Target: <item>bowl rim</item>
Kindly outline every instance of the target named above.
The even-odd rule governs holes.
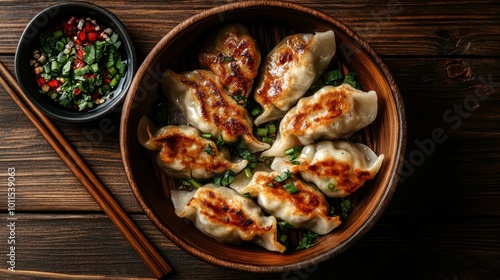
[[[48,6],[36,14],[29,22],[24,29],[16,48],[14,60],[14,70],[18,83],[21,88],[24,95],[40,109],[43,113],[52,118],[61,121],[71,123],[83,123],[93,121],[102,117],[108,114],[117,108],[125,99],[137,69],[137,55],[133,41],[125,26],[117,16],[109,10],[96,4],[82,1],[76,1],[74,2],[64,2]],[[21,72],[20,57],[20,50],[25,42],[32,39],[25,39],[27,35],[31,30],[36,21],[45,15],[55,13],[57,14],[61,8],[87,8],[95,11],[103,17],[108,18],[117,28],[116,32],[119,33],[127,57],[130,73],[125,76],[122,89],[119,93],[109,100],[109,104],[104,108],[89,112],[76,112],[66,111],[71,116],[64,116],[54,112],[38,102],[32,95],[29,89],[25,86]],[[37,34],[34,38],[38,38]]]
[[[370,230],[383,213],[394,193],[401,173],[406,145],[406,121],[404,103],[394,78],[382,60],[366,41],[343,23],[329,15],[309,7],[299,4],[281,1],[253,0],[226,4],[203,11],[183,21],[171,30],[158,42],[145,59],[139,68],[133,80],[129,92],[137,88],[148,71],[146,66],[154,62],[158,53],[168,44],[171,39],[179,35],[185,28],[206,18],[227,12],[248,8],[261,7],[283,8],[297,12],[305,12],[340,29],[360,45],[377,66],[387,81],[398,113],[397,118],[400,129],[398,133],[397,152],[394,156],[397,160],[395,161],[391,176],[381,198],[381,201],[360,228],[343,242],[330,251],[293,264],[281,266],[274,265],[264,266],[236,263],[205,253],[178,237],[165,227],[153,211],[143,199],[137,185],[131,167],[127,164],[130,160],[128,153],[128,143],[127,136],[129,132],[127,126],[130,116],[127,112],[132,108],[135,95],[132,91],[125,99],[120,124],[120,147],[124,166],[129,183],[135,197],[147,216],[164,235],[174,244],[190,254],[204,261],[221,267],[250,272],[269,273],[287,271],[306,268],[331,258],[342,252],[363,236],[366,232]]]

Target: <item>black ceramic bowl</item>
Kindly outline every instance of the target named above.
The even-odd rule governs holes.
[[[77,123],[91,121],[100,118],[114,110],[124,99],[133,78],[136,67],[137,69],[136,55],[133,43],[124,26],[116,16],[109,11],[96,5],[84,2],[71,2],[67,3],[62,3],[49,7],[42,11],[33,18],[27,26],[22,35],[16,50],[15,63],[15,73],[19,84],[25,95],[43,112],[50,117],[61,121]],[[30,61],[33,57],[33,52],[37,47],[40,33],[48,29],[52,29],[57,25],[66,20],[72,15],[77,16],[89,17],[96,20],[100,24],[110,28],[119,35],[122,44],[119,48],[123,59],[128,65],[126,73],[110,97],[103,103],[90,110],[84,112],[72,111],[59,106],[56,102],[49,100],[44,96],[40,94],[33,71],[33,66],[30,66]]]

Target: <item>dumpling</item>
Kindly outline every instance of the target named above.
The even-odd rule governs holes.
[[[325,32],[318,32],[315,34],[299,34],[291,35],[286,37],[272,49],[263,62],[254,93],[254,100],[263,107],[263,112],[253,121],[257,126],[263,123],[281,118],[306,92],[326,68],[335,54],[336,48],[334,32],[330,30]]]
[[[234,182],[230,186],[240,194],[244,194],[248,193],[252,198],[256,198],[257,203],[267,212],[279,219],[287,222],[296,228],[307,229],[323,235],[328,233],[341,224],[339,216],[328,216],[330,208],[323,194],[314,186],[294,176],[288,176],[282,172],[274,171],[255,171],[251,179],[242,173],[236,177]]]
[[[170,70],[168,70],[163,74],[162,85],[163,94],[178,108],[189,123],[204,133],[209,133],[215,137],[222,136],[225,142],[232,143],[242,139],[247,145],[251,152],[256,152],[265,150],[269,148],[269,144],[258,141],[252,133],[252,121],[245,108],[239,105],[232,97],[228,95],[221,83],[217,80],[213,72],[206,70],[195,70],[181,74],[177,74]]]
[[[213,71],[227,90],[229,95],[239,99],[241,104],[251,93],[254,80],[257,75],[259,66],[261,61],[261,54],[254,40],[250,35],[248,29],[244,26],[238,23],[234,23],[225,26],[218,30],[213,37],[210,38],[204,46],[198,58],[201,66],[206,67]]]
[[[192,178],[205,179],[210,178],[217,174],[223,173],[228,170],[238,173],[246,167],[248,161],[239,159],[234,162],[229,161],[230,155],[228,150],[224,148],[218,149],[217,145],[213,141],[203,138],[197,129],[186,125],[176,126],[164,126],[157,130],[152,123],[147,117],[142,117],[139,123],[137,132],[139,141],[144,147],[150,150],[159,150],[156,160],[161,169],[168,175],[173,178]],[[150,131],[155,131],[154,136]]]
[[[287,248],[277,241],[277,222],[275,217],[271,216],[264,216],[261,208],[250,199],[240,195],[235,191],[226,187],[216,187],[212,184],[207,184],[191,192],[178,190],[171,190],[171,197],[177,216],[190,219],[200,231],[209,236],[222,243],[239,244],[245,241],[254,243],[271,251],[284,252]]]
[[[303,179],[314,184],[319,187],[326,196],[335,198],[344,197],[354,192],[368,180],[374,178],[381,166],[385,155],[377,156],[370,148],[362,144],[345,141],[323,141],[316,144],[305,146],[292,164],[287,157],[276,157],[272,163],[271,168],[278,171],[289,170],[294,173],[299,173]]]
[[[348,84],[343,84],[337,87],[331,86],[325,86],[310,96],[301,98],[296,106],[289,111],[282,119],[279,126],[279,132],[276,139],[271,148],[263,153],[262,156],[284,156],[284,152],[288,149],[297,146],[307,145],[315,142],[315,140],[332,140],[347,136],[369,125],[375,120],[378,110],[377,99],[377,95],[375,91],[364,92],[356,89]]]

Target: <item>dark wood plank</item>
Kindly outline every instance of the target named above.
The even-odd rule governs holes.
[[[399,58],[391,58],[385,60],[398,82],[406,107],[408,127],[408,143],[402,177],[404,182],[400,183],[388,211],[422,213],[444,212],[459,215],[498,215],[497,206],[500,196],[498,191],[500,154],[499,144],[500,140],[500,88],[500,72],[494,59],[441,59],[433,58],[405,59],[403,64]],[[433,132],[442,130],[443,134],[437,142],[433,139]],[[454,108],[457,106],[463,106],[463,115]]]
[[[336,1],[327,5],[320,1],[307,0],[309,1],[294,1],[301,4],[321,11],[340,20],[363,37],[382,55],[418,55],[422,56],[435,55],[465,55],[498,56],[500,43],[500,5],[498,1],[491,0],[470,2],[465,0],[455,1],[398,1],[394,0],[384,1]],[[204,10],[224,4],[234,2],[228,0],[198,1],[180,2],[174,1],[166,2],[158,1],[132,1],[125,3],[120,1],[95,2],[113,12],[123,21],[129,31],[141,56],[145,56],[164,35],[182,21]],[[52,1],[24,1],[2,1],[1,8],[6,10],[0,17],[0,30],[9,30],[9,32],[0,34],[0,53],[13,54],[23,30],[32,17],[44,8],[58,2]],[[134,13],[129,13],[130,9],[134,9]]]
[[[445,216],[385,215],[375,227],[357,243],[338,256],[316,266],[290,272],[262,274],[246,273],[220,268],[201,261],[179,249],[167,239],[142,215],[134,215],[134,220],[173,266],[175,271],[170,279],[256,279],[346,279],[389,279],[428,279],[428,276],[443,275],[451,278],[455,275],[465,277],[460,279],[495,279],[499,272],[500,260],[498,253],[500,245],[496,240],[500,233],[500,224],[497,218],[464,218]],[[16,224],[16,272],[7,274],[5,266],[0,267],[0,274],[9,275],[9,279],[21,279],[41,277],[45,279],[75,278],[82,279],[93,279],[106,274],[110,279],[125,278],[150,278],[151,274],[107,218],[99,214],[88,215],[72,214],[18,214]],[[5,231],[1,231],[4,239]]]

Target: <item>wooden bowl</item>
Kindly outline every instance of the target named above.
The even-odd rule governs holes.
[[[277,272],[307,267],[337,255],[355,242],[367,232],[381,215],[395,190],[404,155],[406,132],[403,102],[393,78],[387,68],[371,47],[361,38],[339,21],[315,10],[295,4],[273,1],[250,1],[230,4],[202,12],[183,22],[168,33],[154,48],[138,70],[124,104],[120,132],[120,142],[124,165],[133,193],[149,218],[172,242],[191,254],[210,263],[224,267],[253,272]],[[362,131],[364,142],[378,154],[385,154],[385,160],[378,174],[353,196],[354,210],[341,226],[321,238],[317,245],[305,250],[294,250],[282,254],[268,251],[253,244],[236,246],[222,244],[204,235],[191,224],[177,217],[168,196],[168,191],[175,183],[158,172],[153,161],[138,141],[136,133],[139,120],[143,115],[150,116],[153,104],[159,96],[161,75],[166,69],[183,70],[194,70],[197,65],[197,51],[209,32],[224,24],[236,21],[248,26],[260,46],[263,55],[283,37],[293,33],[333,30],[336,36],[337,48],[336,59],[351,71],[357,72],[362,89],[377,91],[379,103],[379,113],[374,123]]]

